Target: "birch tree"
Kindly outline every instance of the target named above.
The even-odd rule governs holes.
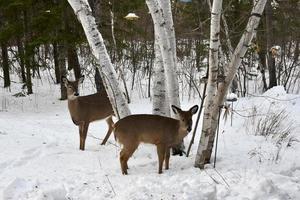
[[[165,74],[166,83],[167,99],[166,97],[168,108],[171,105],[175,105],[180,107],[179,92],[179,86],[177,77],[176,56],[176,45],[174,28],[171,10],[171,4],[169,0],[146,0],[146,3],[153,19],[155,36],[157,43],[160,47],[155,49],[156,56],[161,56],[164,70]],[[182,155],[182,152],[184,148],[183,141],[182,143],[173,148],[173,154],[178,154]],[[155,104],[154,107],[157,107],[157,105],[163,106],[165,104],[162,102],[158,103],[160,100],[163,101],[165,100],[161,98],[163,95],[159,95],[161,99],[152,100]],[[176,115],[171,111],[171,117],[176,118]],[[161,89],[163,85],[160,85],[159,91],[164,91]],[[155,70],[159,73],[159,68]],[[165,112],[169,112],[166,109]]]
[[[147,5],[151,14],[154,24],[155,34],[157,37],[158,42],[161,52],[166,79],[166,83],[169,103],[173,105],[180,106],[179,95],[179,86],[176,72],[174,56],[174,52],[175,50],[171,48],[171,43],[168,37],[167,33],[174,31],[172,26],[172,29],[167,27],[167,23],[165,19],[166,18],[164,10],[161,4],[158,0],[146,0]],[[173,115],[172,113],[172,117],[176,117]]]
[[[155,41],[154,45],[155,53],[155,59],[153,71],[153,85],[152,92],[153,96],[152,100],[153,102],[152,113],[155,114],[163,116],[170,116],[170,110],[169,103],[166,90],[165,71],[163,66],[163,62],[161,53],[160,48],[158,43],[158,39],[155,35]]]
[[[88,0],[68,0],[68,1],[75,13],[78,19],[81,23],[83,28],[89,44],[92,49],[93,54],[99,62],[99,66],[98,68],[106,90],[111,103],[114,110],[115,115],[120,119],[128,115],[130,115],[130,111],[128,105],[124,96],[119,86],[117,78],[116,72],[112,64],[106,48],[101,34],[98,30],[96,25],[95,20],[92,14],[92,11],[87,1]]]
[[[217,58],[214,57],[214,52],[216,52],[217,44],[215,43],[219,43],[219,39],[215,37],[219,36],[220,18],[220,12],[222,6],[220,0],[214,0],[211,15],[211,26],[210,49],[210,55],[208,87],[208,91],[205,104],[206,102],[204,113],[202,132],[197,152],[195,163],[195,167],[204,168],[204,165],[210,162],[211,155],[215,137],[216,127],[217,129],[218,114],[220,107],[223,105],[225,97],[228,91],[229,87],[246,52],[254,35],[255,31],[258,26],[259,22],[267,0],[255,0],[251,15],[248,22],[245,30],[235,50],[227,67],[227,75],[224,82],[219,84],[217,88],[216,70],[215,66],[217,65]]]

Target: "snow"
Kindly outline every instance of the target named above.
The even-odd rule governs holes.
[[[158,167],[156,151],[154,145],[141,145],[129,161],[129,175],[125,176],[121,174],[118,155],[120,148],[112,136],[104,147],[100,145],[100,138],[104,138],[106,131],[106,123],[102,121],[92,123],[88,132],[89,136],[86,142],[86,151],[79,151],[79,141],[78,128],[72,124],[67,108],[67,102],[58,100],[59,87],[34,81],[37,93],[30,96],[17,98],[11,95],[19,91],[20,85],[14,84],[11,92],[2,89],[0,95],[0,157],[0,199],[9,200],[51,200],[70,199],[74,200],[99,199],[159,199],[170,200],[185,199],[192,200],[205,199],[209,200],[216,199],[228,200],[243,199],[257,200],[300,199],[300,162],[299,158],[300,148],[299,126],[300,96],[287,94],[282,87],[275,87],[261,95],[238,99],[234,104],[233,122],[232,126],[221,117],[216,168],[211,165],[207,165],[205,171],[193,167],[198,141],[192,147],[190,157],[171,157],[169,170],[165,171],[160,176],[157,172]],[[258,114],[265,114],[269,115],[284,109],[289,116],[283,124],[293,121],[293,128],[287,139],[292,138],[291,145],[287,146],[288,140],[284,140],[279,150],[276,137],[261,136],[255,133],[255,127],[260,119],[264,118]],[[133,99],[133,103],[129,105],[133,113],[151,113],[151,102],[147,99]],[[183,108],[185,109],[195,104],[198,100],[191,102],[183,101]],[[239,116],[249,116],[255,112],[259,115],[255,118]],[[80,90],[86,93],[90,88],[85,88]],[[199,130],[195,141],[199,140]],[[189,141],[191,134],[185,142]],[[89,87],[86,83],[83,87]]]

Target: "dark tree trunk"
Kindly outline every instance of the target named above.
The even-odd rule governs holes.
[[[79,62],[76,50],[76,46],[71,45],[69,46],[68,47],[67,58],[68,60],[68,70],[72,69],[74,70],[75,78],[78,79],[81,77],[81,71]]]
[[[61,81],[61,77],[59,67],[58,54],[57,43],[55,43],[57,42],[53,43],[53,52],[54,62],[55,74],[56,80],[56,84],[59,84]]]
[[[25,58],[26,76],[26,80],[27,94],[32,94],[33,92],[32,88],[31,71],[31,67],[32,69],[31,63],[32,47],[29,46],[30,34],[28,28],[28,17],[27,12],[25,9],[23,13],[24,15],[24,23],[25,41],[25,45],[24,43],[25,49]]]
[[[265,74],[266,64],[265,60],[266,56],[266,54],[263,50],[258,53],[260,61],[260,71],[262,75],[263,89],[265,91],[266,91],[268,87],[267,84]]]
[[[57,49],[59,53],[58,55],[58,59],[59,73],[62,76],[66,76],[67,74],[65,58],[65,45],[61,43],[57,45]],[[67,98],[67,92],[66,88],[63,83],[64,82],[60,81],[61,92],[61,96],[60,100],[66,100]]]
[[[17,45],[20,64],[21,72],[21,78],[23,83],[26,83],[25,65],[24,60],[24,49],[23,45],[19,36],[17,38]]]
[[[9,70],[8,53],[7,49],[7,45],[4,41],[1,45],[2,59],[2,63],[4,79],[4,87],[9,87],[11,83],[10,79]]]
[[[268,59],[269,78],[269,88],[271,88],[275,86],[277,86],[276,72],[275,63],[275,59],[272,54],[271,51],[272,46],[274,45],[273,30],[273,20],[272,11],[271,0],[268,0],[266,4],[265,12],[266,18],[266,29],[267,47],[268,54],[267,61]]]

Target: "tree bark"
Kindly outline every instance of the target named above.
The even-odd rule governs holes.
[[[23,45],[19,36],[17,36],[17,45],[20,64],[21,72],[21,77],[22,83],[26,83],[25,65],[24,60],[24,49]]]
[[[28,28],[28,15],[26,10],[23,11],[24,21],[24,26],[25,40],[24,44],[25,48],[25,55],[24,53],[25,58],[25,62],[26,76],[26,80],[27,94],[31,94],[33,93],[32,86],[31,71],[32,65],[31,56],[33,52],[32,47],[29,46],[30,34]]]
[[[155,114],[165,116],[170,116],[170,110],[169,103],[166,90],[165,73],[163,65],[162,57],[157,37],[155,37],[155,42],[154,46],[155,52],[155,61],[153,71],[153,76],[152,99],[153,103],[152,106],[152,113]]]
[[[9,66],[8,55],[7,44],[4,42],[2,42],[1,46],[2,60],[2,64],[4,79],[4,88],[6,87],[10,87],[11,81],[10,82]]]
[[[215,124],[217,120],[216,116],[211,112],[212,109],[216,109],[217,106],[214,101],[216,97],[217,86],[218,64],[219,59],[218,55],[220,43],[219,37],[220,33],[220,22],[222,5],[222,1],[214,0],[213,3],[211,13],[210,41],[209,58],[209,72],[207,90],[207,95],[205,99],[205,104],[203,120],[202,128],[202,132],[196,158],[195,167],[202,167],[203,163],[208,163],[210,159],[210,148],[212,148],[213,142],[209,136],[213,135],[212,130],[213,124]]]
[[[146,3],[153,19],[155,36],[157,39],[160,49],[162,57],[165,74],[166,80],[166,88],[169,105],[174,105],[180,107],[179,92],[179,87],[177,75],[176,62],[177,58],[176,57],[176,45],[174,27],[172,17],[171,9],[171,5],[169,0],[146,0]],[[180,144],[176,145],[173,149],[173,155],[180,154],[181,156],[184,149],[183,140]],[[170,116],[177,119],[177,117],[172,111]]]
[[[67,75],[66,62],[66,49],[64,43],[65,42],[61,42],[57,45],[58,57],[58,64],[59,72],[60,76],[65,76]],[[60,83],[60,87],[61,95],[60,100],[66,100],[67,98],[67,90],[63,82],[61,80]]]
[[[205,110],[201,137],[200,139],[196,157],[195,162],[195,167],[204,168],[204,165],[210,162],[215,136],[217,126],[218,116],[219,111],[224,102],[225,96],[227,93],[230,85],[238,69],[254,35],[254,33],[257,28],[264,8],[267,0],[255,0],[253,8],[246,29],[239,42],[233,54],[230,62],[228,65],[228,72],[224,82],[219,85],[214,95],[215,86],[214,85],[214,71],[210,68],[209,75],[209,79],[208,86],[211,91],[207,93]],[[218,4],[220,1],[214,0],[211,21],[213,22],[214,15],[218,15],[219,19],[219,13],[214,11],[214,4]],[[211,34],[210,45],[213,45],[213,39]],[[214,23],[219,22],[219,20]]]
[[[73,69],[75,76],[76,79],[79,79],[81,76],[81,71],[79,62],[78,57],[76,50],[76,46],[74,45],[69,45],[67,49],[67,55],[68,65],[68,69]]]
[[[53,52],[54,64],[55,74],[56,80],[56,84],[59,84],[61,81],[61,77],[59,67],[58,55],[60,54],[58,54],[57,43],[55,42],[51,45],[53,45]]]
[[[275,65],[275,59],[272,54],[271,52],[271,48],[272,48],[274,44],[273,31],[273,15],[272,17],[273,12],[272,11],[271,0],[267,0],[265,11],[266,21],[266,26],[267,50],[268,54],[267,59],[269,74],[269,88],[273,88],[271,87],[277,86],[276,70]]]
[[[82,25],[88,41],[94,55],[96,57],[100,64],[98,68],[106,89],[109,98],[113,108],[114,112],[118,119],[120,119],[131,114],[127,103],[122,91],[121,90],[118,81],[115,69],[114,69],[110,59],[105,45],[102,36],[98,30],[90,6],[86,0],[68,0],[69,4],[70,4]]]

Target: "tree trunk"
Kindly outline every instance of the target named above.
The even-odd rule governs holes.
[[[152,106],[152,113],[155,114],[163,116],[170,116],[170,108],[168,99],[166,91],[166,87],[165,74],[160,48],[159,46],[157,37],[155,37],[155,42],[154,46],[155,52],[155,61],[153,71],[153,78],[152,99],[153,103]]]
[[[151,14],[153,20],[155,33],[155,37],[157,37],[158,42],[161,52],[165,74],[166,79],[167,97],[170,104],[180,107],[179,92],[179,87],[177,75],[176,62],[176,49],[175,36],[172,17],[171,9],[171,5],[169,0],[146,0],[146,3]],[[173,148],[173,155],[178,154],[182,155],[184,149],[183,140],[180,144]],[[177,116],[171,111],[171,117],[176,118]]]
[[[24,50],[23,45],[19,36],[17,36],[17,45],[20,64],[21,71],[21,75],[22,83],[26,83],[25,65],[24,60]]]
[[[114,112],[118,119],[120,119],[131,114],[127,103],[122,91],[121,90],[118,81],[115,69],[114,69],[106,49],[102,36],[98,30],[97,25],[93,16],[92,17],[92,12],[89,5],[86,1],[76,0],[68,0],[69,4],[70,4],[82,25],[88,41],[94,55],[98,60],[100,64],[98,68],[106,89],[109,98],[113,108]]]
[[[58,52],[57,43],[55,42],[51,45],[53,45],[53,52],[54,64],[55,74],[56,80],[56,84],[59,84],[61,81],[61,77],[59,67],[58,54],[59,56]]]
[[[219,37],[220,33],[220,19],[222,7],[222,1],[214,0],[213,3],[211,13],[210,41],[209,60],[209,72],[207,90],[207,95],[205,99],[205,104],[203,120],[202,128],[202,132],[198,149],[195,166],[197,167],[201,167],[203,163],[208,163],[210,159],[209,152],[213,144],[213,140],[209,136],[213,134],[211,131],[212,126],[217,122],[217,117],[212,114],[215,114],[210,111],[219,107],[215,104],[214,100],[216,96],[217,87],[218,63],[219,60],[218,55],[220,43]]]
[[[277,86],[276,69],[275,66],[275,59],[272,54],[271,51],[272,46],[274,45],[273,30],[273,15],[272,17],[273,12],[272,11],[271,0],[268,0],[266,4],[265,14],[266,18],[266,31],[267,45],[267,49],[268,55],[267,57],[269,73],[269,88],[271,88],[275,86]]]
[[[207,94],[205,103],[206,103],[201,137],[200,139],[196,157],[195,162],[195,166],[203,169],[205,164],[209,163],[211,156],[214,142],[218,119],[218,114],[220,110],[220,106],[222,106],[230,85],[237,71],[253,37],[259,23],[264,7],[266,3],[266,0],[259,0],[255,2],[246,29],[239,42],[233,54],[230,62],[228,65],[228,72],[224,82],[219,85],[215,93],[215,73],[213,69],[209,69],[209,78],[208,87],[211,87]],[[211,24],[212,28],[218,26],[213,24],[219,23],[219,13],[221,6],[217,3],[221,3],[217,0],[214,0],[213,5],[213,9],[211,19]],[[211,34],[210,46],[213,47],[214,43],[218,42],[218,39],[213,39],[213,28]],[[216,49],[210,48],[210,54]],[[214,66],[212,62],[209,67]],[[215,5],[217,7],[214,9]]]
[[[25,48],[25,55],[24,53],[25,60],[26,76],[26,80],[27,94],[32,94],[33,92],[32,88],[31,71],[32,66],[31,59],[32,51],[33,53],[32,47],[29,46],[30,34],[28,28],[28,18],[27,11],[25,10],[23,11],[24,19],[24,26],[25,40],[24,44]]]
[[[81,71],[79,62],[78,57],[76,50],[76,46],[74,45],[70,45],[68,46],[67,55],[68,65],[68,69],[73,69],[75,76],[76,79],[79,79],[81,76]]]
[[[67,75],[66,62],[66,50],[65,46],[62,42],[57,45],[58,57],[58,63],[59,73],[61,76],[65,76]],[[67,90],[63,82],[61,80],[60,83],[61,95],[60,100],[66,100],[67,98]]]
[[[2,64],[4,79],[4,88],[7,87],[9,87],[11,83],[10,79],[9,68],[8,53],[7,48],[7,44],[4,42],[2,42],[1,46],[2,60]]]

